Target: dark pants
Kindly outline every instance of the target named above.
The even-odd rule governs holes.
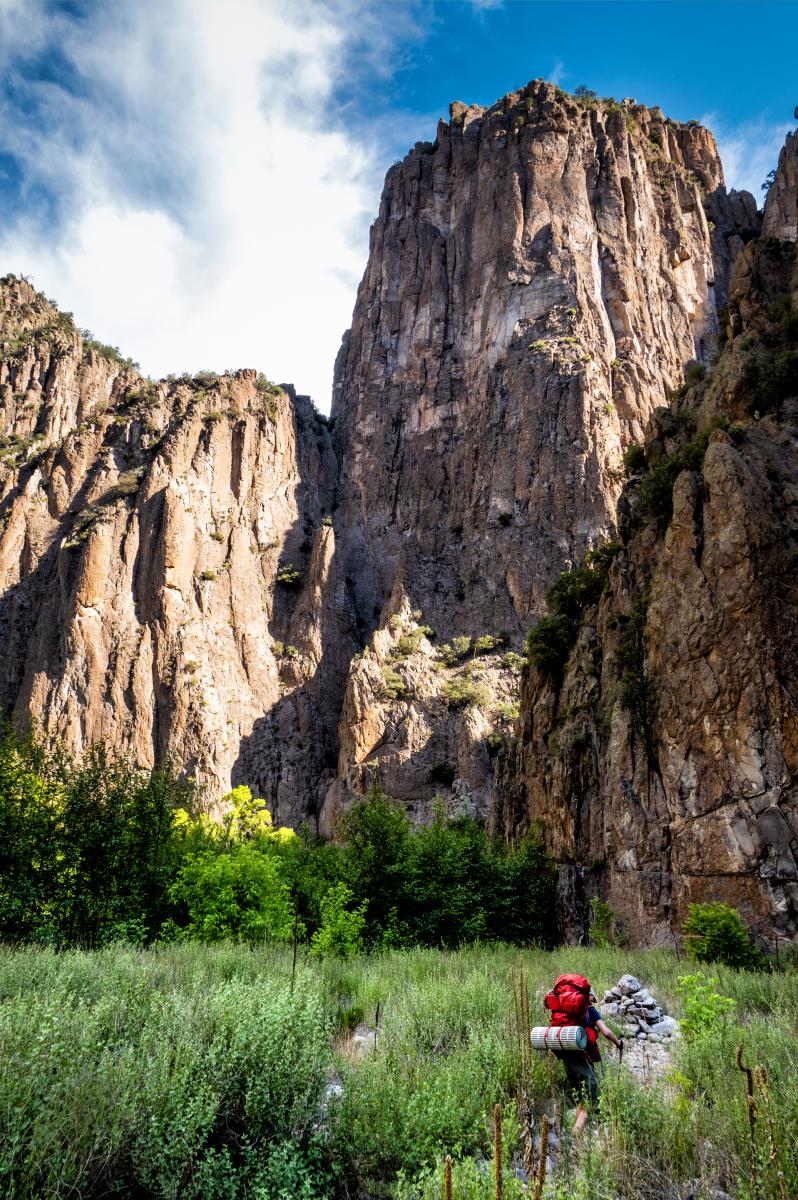
[[[585,1103],[596,1104],[598,1099],[598,1086],[594,1066],[583,1053],[575,1053],[571,1054],[562,1052],[561,1057],[566,1070],[567,1080],[567,1090],[572,1099]]]

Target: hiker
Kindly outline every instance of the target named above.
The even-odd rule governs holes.
[[[564,1062],[570,1091],[578,1100],[574,1131],[579,1134],[585,1129],[588,1118],[588,1110],[585,1099],[593,1106],[598,1100],[598,1085],[594,1065],[602,1059],[598,1047],[598,1033],[602,1034],[622,1052],[624,1043],[622,1038],[618,1038],[604,1022],[595,1004],[596,998],[587,979],[581,975],[567,974],[558,977],[553,988],[544,999],[545,1007],[551,1011],[550,1027],[559,1028],[582,1026],[586,1032],[587,1044],[584,1050],[568,1050],[559,1048],[552,1051]]]

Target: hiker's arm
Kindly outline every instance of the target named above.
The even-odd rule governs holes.
[[[622,1042],[605,1023],[603,1020],[597,1020],[596,1025],[597,1029],[609,1040],[617,1047],[620,1048]]]

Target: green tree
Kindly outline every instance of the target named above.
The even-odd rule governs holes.
[[[208,850],[188,855],[168,893],[184,919],[179,936],[188,940],[214,942],[226,939],[253,941],[268,939],[287,940],[293,931],[293,910],[289,891],[284,881],[281,860],[275,855],[264,853],[252,843],[233,844],[220,853]]]
[[[733,967],[748,969],[761,969],[765,964],[765,958],[752,942],[749,930],[736,910],[723,902],[689,904],[688,915],[683,925],[683,933],[688,954],[699,962],[717,962]]]
[[[331,956],[347,958],[363,949],[363,932],[366,921],[367,900],[355,909],[349,907],[354,899],[351,890],[345,883],[338,883],[328,890],[321,903],[321,925],[311,939],[311,953],[320,956]]]

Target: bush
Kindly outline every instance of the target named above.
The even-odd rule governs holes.
[[[530,633],[527,642],[528,656],[540,673],[554,682],[560,681],[575,641],[574,623],[565,615],[543,616]]]
[[[751,941],[750,932],[737,911],[723,902],[690,904],[682,930],[689,955],[700,962],[717,962],[732,967],[747,969],[761,968],[765,963],[764,957]]]
[[[718,1025],[726,1020],[735,1010],[736,1004],[734,999],[713,991],[718,982],[717,978],[709,978],[701,974],[693,974],[679,977],[677,991],[682,1000],[683,1014],[681,1021],[682,1032],[689,1041],[698,1039],[704,1035],[714,1033]]]
[[[407,690],[407,683],[397,671],[390,667],[384,667],[382,670],[383,682],[383,699],[393,700],[401,698]]]
[[[634,474],[642,472],[646,469],[646,456],[644,446],[634,443],[627,447],[623,455],[623,464],[625,472],[628,477]]]
[[[441,694],[448,707],[456,710],[472,706],[485,707],[490,703],[490,693],[487,687],[472,680],[462,675],[459,675],[445,682],[441,689]]]
[[[321,902],[321,925],[311,939],[311,954],[346,958],[361,951],[363,943],[363,932],[366,921],[365,913],[368,903],[366,899],[358,908],[349,909],[353,899],[353,893],[345,883],[339,882],[328,891]]]
[[[187,920],[177,936],[187,940],[215,942],[227,939],[250,941],[290,938],[293,928],[293,912],[279,857],[264,854],[259,847],[249,844],[230,845],[223,853],[204,851],[187,857],[169,893],[171,901],[186,913]]]
[[[453,638],[451,642],[440,646],[440,654],[445,665],[450,666],[454,665],[472,652],[473,640],[470,636],[459,635]]]
[[[276,576],[276,583],[285,588],[291,590],[300,590],[303,581],[301,571],[291,563],[286,563],[278,569]]]

